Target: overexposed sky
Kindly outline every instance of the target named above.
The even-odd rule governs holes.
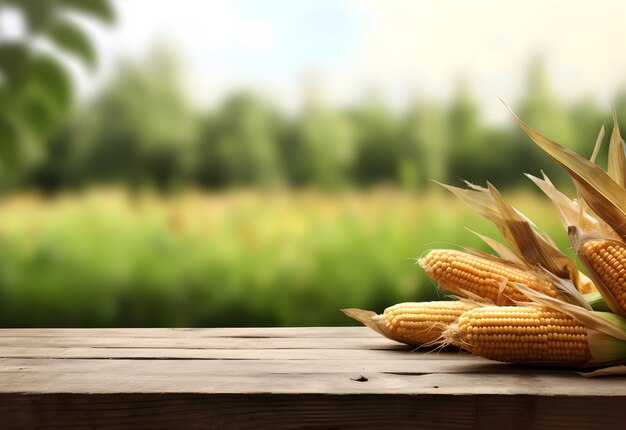
[[[497,97],[513,102],[520,97],[530,61],[537,56],[544,58],[553,87],[559,96],[570,100],[590,95],[604,105],[626,82],[626,33],[624,29],[626,2],[621,1],[543,0],[512,1],[476,0],[471,1],[367,0],[241,0],[114,0],[119,20],[113,29],[90,24],[100,55],[100,68],[96,76],[80,72],[80,92],[85,95],[93,94],[112,73],[119,58],[142,58],[159,40],[175,46],[183,63],[185,87],[198,105],[214,105],[235,89],[246,88],[260,92],[287,109],[298,109],[308,87],[313,86],[330,105],[344,105],[359,101],[373,90],[379,93],[393,106],[402,107],[415,95],[438,99],[448,99],[460,79],[469,81],[487,116],[495,121],[508,116]]]

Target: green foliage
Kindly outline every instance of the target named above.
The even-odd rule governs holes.
[[[560,143],[573,149],[576,133],[576,126],[572,121],[572,117],[553,93],[548,83],[547,75],[541,59],[537,59],[531,66],[523,98],[517,110],[517,114],[536,129]],[[545,155],[528,144],[528,137],[518,127],[514,136],[516,143],[512,155],[516,159],[521,160],[533,166],[537,166],[542,169],[554,180],[561,183],[566,181],[566,175]],[[592,149],[595,141],[595,137],[583,144],[588,148]],[[601,124],[597,123],[594,128],[597,134]]]
[[[0,46],[0,73],[2,73],[2,91],[14,95],[18,93],[24,85],[28,74],[29,53],[24,45],[16,43],[6,43]],[[3,107],[5,111],[8,106],[4,103]]]
[[[70,22],[59,20],[48,30],[50,39],[61,48],[76,56],[86,64],[91,67],[95,66],[96,56],[90,41],[83,32]]]
[[[153,326],[344,325],[351,322],[337,309],[353,306],[380,311],[395,302],[431,300],[442,297],[414,260],[429,249],[465,245],[484,249],[479,239],[465,229],[466,225],[482,233],[495,234],[495,228],[446,193],[429,193],[416,198],[414,194],[390,191],[331,196],[317,193],[188,195],[163,200],[143,193],[132,198],[127,194],[115,192],[92,193],[79,199],[66,197],[51,202],[25,197],[3,202],[0,211],[0,326]],[[529,194],[511,194],[511,202],[535,220],[566,249],[567,237],[555,217],[546,220],[544,214],[553,211],[548,201]]]
[[[70,79],[67,73],[61,65],[53,58],[49,56],[41,55],[33,59],[29,72],[29,83],[36,92],[40,93],[49,100],[50,103],[54,105],[54,109],[58,111],[67,111],[71,107],[72,99],[72,89]]]
[[[121,70],[118,78],[104,95],[93,105],[92,109],[77,114],[76,121],[70,125],[60,137],[51,143],[46,175],[58,170],[58,163],[66,170],[65,178],[57,179],[76,184],[86,184],[106,178],[114,178],[132,185],[152,185],[165,188],[191,174],[194,162],[193,153],[189,149],[196,141],[196,125],[195,118],[185,99],[181,95],[176,71],[169,52],[162,50],[153,52],[145,67],[139,68],[127,63]]]
[[[31,33],[36,34],[45,31],[48,26],[54,19],[56,5],[54,0],[5,0],[2,2],[6,5],[10,5],[19,8]]]
[[[507,155],[503,146],[504,138],[496,148],[489,145],[495,142],[488,140],[486,126],[481,121],[479,108],[467,84],[463,82],[458,88],[450,106],[448,114],[449,123],[455,125],[449,129],[449,138],[450,146],[449,150],[450,158],[450,171],[454,173],[457,178],[463,178],[472,182],[483,183],[486,177],[493,181],[497,180],[494,176],[493,166],[497,165],[498,160],[507,159]],[[468,162],[468,160],[475,160],[475,162]]]
[[[361,184],[369,185],[375,183],[395,180],[397,170],[397,163],[399,151],[398,128],[399,121],[378,98],[373,97],[349,113],[349,119],[354,124],[357,135],[357,143],[358,149],[356,163],[356,180]]]
[[[62,5],[66,7],[98,19],[104,22],[111,24],[115,22],[115,14],[113,8],[108,0],[56,0]]]
[[[199,143],[202,162],[199,167],[203,170],[208,170],[210,177],[219,184],[272,186],[279,183],[282,179],[283,173],[278,150],[279,119],[277,113],[265,102],[248,94],[242,93],[234,95],[227,100],[219,113],[205,124],[204,132]]]
[[[5,41],[0,47],[0,126],[5,132],[0,143],[0,178],[6,188],[7,182],[14,182],[24,166],[33,161],[34,147],[50,139],[70,107],[72,99],[71,84],[64,66],[55,56],[43,53],[34,46],[42,40],[46,40],[77,57],[90,67],[95,66],[95,52],[88,37],[82,29],[64,17],[69,11],[86,14],[95,19],[109,23],[113,21],[113,12],[107,0],[3,0],[0,4],[0,13],[6,8],[13,8],[22,14],[26,33],[17,41]]]
[[[27,184],[47,190],[101,183],[123,183],[134,186],[149,185],[162,189],[194,184],[207,188],[295,186],[339,190],[356,186],[369,187],[383,183],[394,184],[413,190],[423,189],[431,178],[445,183],[464,179],[479,183],[487,180],[501,187],[518,186],[523,173],[539,174],[544,169],[559,186],[568,185],[567,177],[512,124],[495,126],[486,122],[468,84],[459,85],[449,105],[417,98],[405,112],[392,111],[378,97],[371,97],[347,110],[332,109],[317,101],[311,101],[295,116],[286,116],[265,100],[245,91],[233,94],[215,109],[202,111],[192,108],[183,91],[176,61],[167,50],[158,49],[142,63],[124,65],[100,96],[67,121],[41,154],[32,143],[28,149],[18,149],[17,156],[28,150],[40,159],[40,163],[28,172]],[[585,98],[569,106],[562,103],[552,94],[540,62],[530,69],[525,95],[516,110],[537,128],[580,153],[590,154],[601,124],[610,122],[607,112]],[[68,77],[53,58],[45,57],[34,63],[26,94],[32,94],[32,100],[20,110],[21,122],[33,123],[30,134],[40,138],[49,132],[59,116],[54,113],[69,105],[71,88]],[[13,119],[2,126],[21,136],[24,130],[14,126],[20,122]],[[616,99],[616,108],[626,111],[626,95]],[[0,93],[0,106],[12,95]]]
[[[0,117],[0,155],[6,164],[3,168],[16,164],[18,149],[16,143],[20,138],[19,132],[20,134],[19,128],[10,118],[4,117]]]
[[[438,106],[431,103],[417,102],[410,109],[404,122],[405,134],[404,139],[400,141],[403,150],[399,158],[403,184],[412,188],[422,187],[430,177],[442,181],[447,181],[448,177],[450,152],[446,119],[443,110]]]
[[[339,189],[350,183],[350,177],[353,171],[357,148],[354,126],[341,115],[326,108],[321,104],[311,102],[293,127],[294,138],[284,144],[284,164],[288,171],[290,181],[297,185],[316,184],[326,189]]]

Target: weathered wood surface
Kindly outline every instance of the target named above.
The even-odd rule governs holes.
[[[383,428],[405,426],[424,428],[624,428],[622,407],[626,406],[626,377],[586,379],[571,371],[498,364],[457,352],[416,351],[383,338],[365,328],[256,328],[238,329],[0,329],[0,429],[45,428],[315,428]]]

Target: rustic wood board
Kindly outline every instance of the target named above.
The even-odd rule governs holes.
[[[418,351],[383,338],[365,328],[158,329],[0,329],[0,429],[45,428],[343,428],[399,427],[440,428],[624,428],[621,405],[626,406],[626,378],[616,377],[585,379],[573,371],[509,365],[487,361],[456,351]]]

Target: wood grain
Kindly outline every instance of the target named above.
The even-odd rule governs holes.
[[[572,370],[517,366],[491,362],[458,352],[417,351],[388,340],[364,328],[163,329],[0,329],[0,429],[53,428],[356,428],[411,426],[422,428],[593,428],[623,428],[622,405],[626,403],[626,384],[623,377],[585,379]]]
[[[274,349],[338,349],[380,349],[384,350],[395,349],[411,350],[415,349],[381,337],[373,338],[364,337],[326,338],[282,338],[252,337],[248,338],[240,337],[235,338],[219,337],[173,337],[163,338],[147,337],[131,338],[96,336],[33,337],[5,336],[0,338],[0,348],[5,347],[56,347],[69,348],[79,345],[83,347],[116,348],[129,348],[190,349]]]
[[[175,429],[377,429],[397,428],[441,429],[544,429],[549,430],[601,428],[605,430],[623,429],[623,412],[612,397],[567,397],[499,396],[490,395],[460,396],[425,395],[419,396],[395,395],[368,395],[348,396],[326,395],[301,395],[297,396],[264,394],[248,395],[150,394],[90,395],[65,394],[16,396],[0,394],[0,428],[20,430],[25,429]]]

